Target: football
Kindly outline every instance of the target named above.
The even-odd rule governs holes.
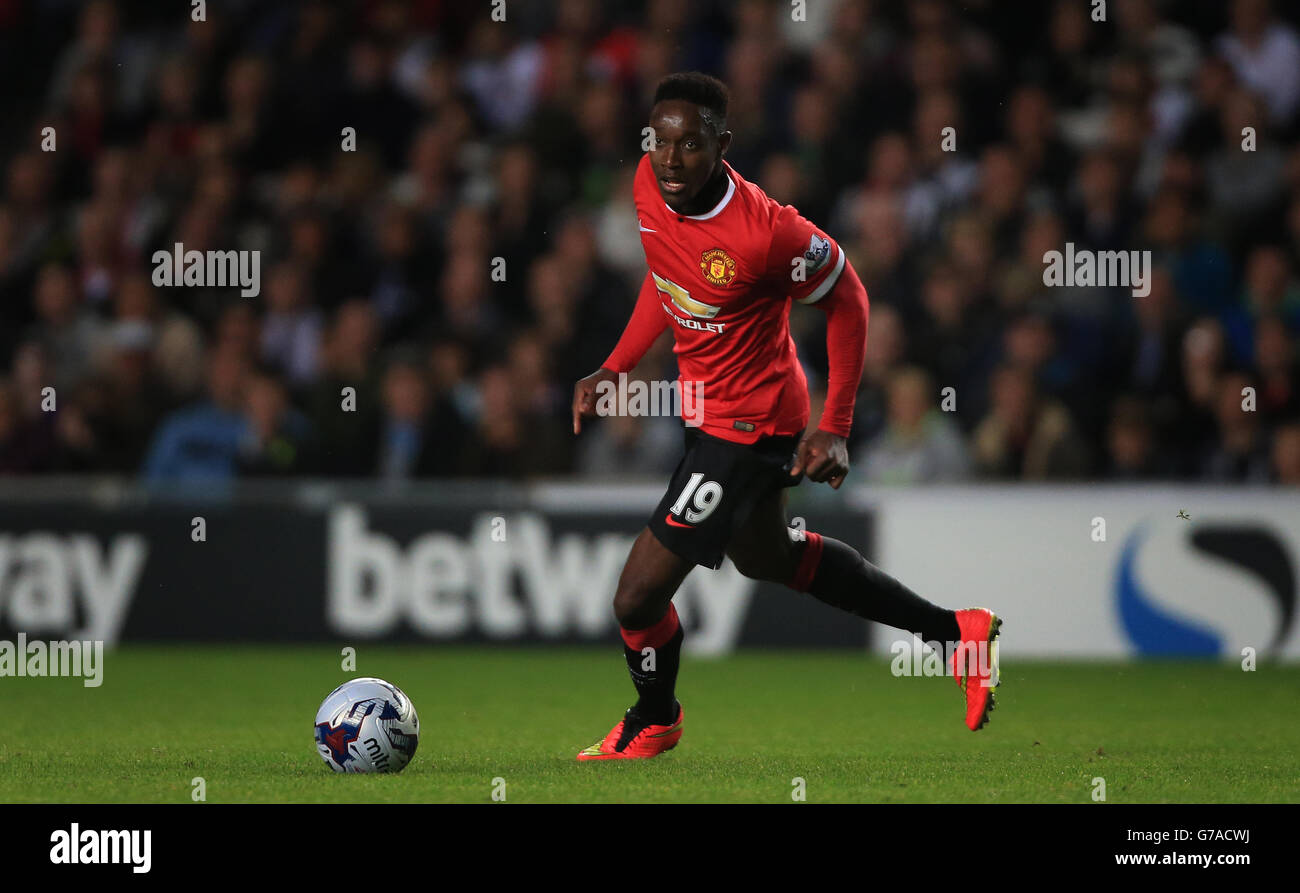
[[[369,773],[396,773],[405,768],[417,749],[419,733],[419,720],[412,702],[399,688],[381,679],[364,677],[348,681],[336,688],[325,698],[316,715],[314,731],[317,749],[325,763],[336,772]]]

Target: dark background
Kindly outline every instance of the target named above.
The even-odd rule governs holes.
[[[1300,64],[1296,3],[1112,0],[1104,23],[1090,20],[1090,2],[809,0],[808,23],[792,23],[788,2],[513,0],[498,24],[487,1],[215,2],[193,23],[188,2],[0,2],[0,474],[98,473],[165,481],[299,475],[385,478],[664,475],[677,460],[672,419],[608,419],[573,439],[566,420],[573,381],[601,363],[622,330],[643,272],[628,187],[655,82],[671,70],[705,69],[731,84],[735,169],[833,233],[868,286],[873,316],[852,444],[856,479],[876,483],[1090,479],[1300,483],[1297,352],[1300,318],[1300,153],[1296,143]],[[1137,299],[1125,289],[1043,289],[1041,254],[1069,243],[1096,250],[1152,250],[1156,268],[1151,296]],[[190,250],[260,250],[262,295],[249,299],[230,289],[154,288],[151,253],[180,241]],[[826,362],[822,314],[799,307],[791,316],[818,410]],[[638,369],[648,379],[676,376],[666,335]],[[358,412],[339,411],[340,388],[357,388]],[[1241,152],[1240,125],[1256,127],[1258,151]],[[936,150],[944,126],[956,128],[957,152]],[[943,387],[957,391],[956,413],[936,411]],[[1257,412],[1240,411],[1241,388],[1258,389]],[[356,127],[357,152],[340,151],[341,128]],[[58,152],[39,151],[44,126],[56,128]],[[41,411],[44,386],[57,387],[58,412]],[[489,278],[493,258],[505,259],[506,281]]]

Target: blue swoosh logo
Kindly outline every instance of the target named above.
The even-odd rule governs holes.
[[[1176,616],[1160,608],[1143,590],[1137,579],[1135,570],[1136,558],[1146,534],[1145,528],[1140,527],[1133,533],[1125,544],[1117,571],[1116,586],[1120,616],[1125,630],[1141,655],[1166,657],[1174,656],[1216,657],[1222,652],[1222,638],[1209,629]]]

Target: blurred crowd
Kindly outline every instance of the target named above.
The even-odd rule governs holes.
[[[784,0],[506,0],[506,22],[493,20],[493,4],[430,0],[207,3],[207,21],[191,21],[189,3],[0,0],[0,104],[0,474],[115,472],[157,481],[263,475],[417,477],[643,474],[670,472],[681,454],[679,419],[610,417],[570,433],[572,382],[596,369],[617,341],[645,272],[630,189],[655,82],[672,70],[708,70],[731,87],[732,166],[838,238],[871,295],[870,339],[851,443],[857,481],[908,483],[968,480],[1177,480],[1300,484],[1300,6],[1266,0],[1110,0],[1104,22],[1084,0],[807,0],[803,21]],[[1150,250],[1154,264],[1145,298],[1124,287],[1045,287],[1043,254],[1067,244],[1095,250]],[[262,291],[154,285],[152,253],[179,243],[187,250],[260,251]],[[827,365],[823,315],[795,306],[791,323],[817,404]],[[668,332],[636,371],[647,380],[676,377]]]

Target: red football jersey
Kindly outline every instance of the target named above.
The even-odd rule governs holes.
[[[781,205],[724,163],[730,184],[718,205],[707,213],[694,216],[676,214],[662,199],[647,155],[642,157],[635,177],[634,196],[649,273],[643,291],[656,290],[665,325],[672,327],[681,383],[702,382],[701,431],[735,442],[752,443],[762,436],[803,433],[808,424],[810,408],[806,379],[798,360],[788,321],[791,300],[813,305],[832,291],[846,264],[839,245],[790,206]],[[641,356],[619,356],[617,349],[606,366],[616,372],[630,371]]]

